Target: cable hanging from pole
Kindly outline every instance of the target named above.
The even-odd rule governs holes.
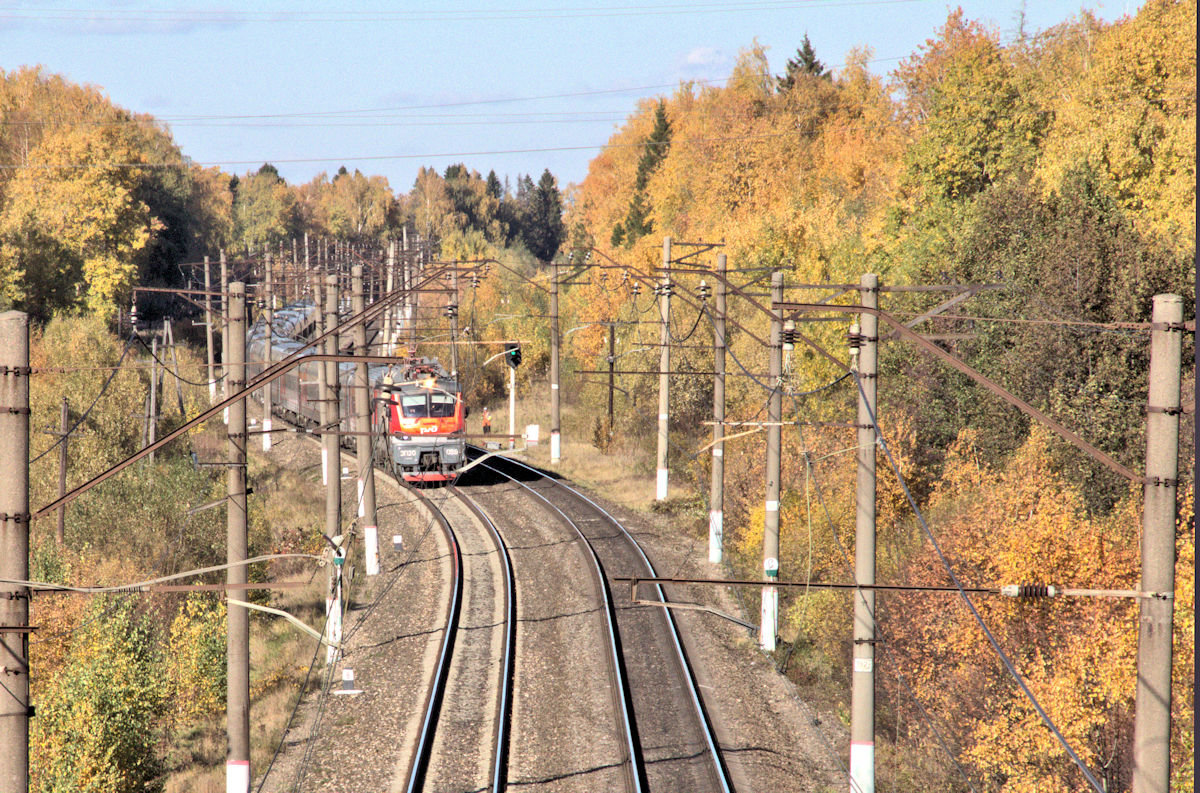
[[[911,492],[872,411],[870,419],[879,440],[879,444],[915,515],[921,528],[968,609],[983,632],[1007,671],[1030,702],[1041,719],[1083,774],[1096,793],[1105,793],[1105,790],[1073,748],[1038,700],[984,621],[953,569],[928,525]],[[855,372],[855,380],[860,393],[864,393],[861,377]]]
[[[31,465],[59,446],[72,433],[81,425],[106,391],[118,372],[130,349],[134,339],[138,337],[134,333],[127,341],[120,359],[103,384],[99,392],[92,402],[76,422],[52,444],[48,448],[31,459],[28,463]]]

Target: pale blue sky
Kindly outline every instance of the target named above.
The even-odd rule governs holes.
[[[687,0],[574,0],[558,6],[541,0],[463,0],[446,4],[376,1],[368,5],[277,0],[219,5],[180,2],[53,0],[0,4],[0,69],[37,64],[77,82],[99,85],[116,104],[166,120],[187,157],[240,174],[271,161],[289,182],[302,182],[342,165],[387,177],[394,191],[408,191],[421,164],[442,170],[453,161],[511,178],[549,168],[563,185],[581,180],[591,159],[640,98],[668,92],[683,79],[724,80],[739,51],[757,41],[767,47],[773,73],[780,73],[807,33],[821,61],[836,68],[852,46],[869,46],[874,52],[873,71],[884,75],[931,36],[955,4],[922,0]],[[1008,41],[1016,35],[1022,4],[1029,32],[1054,25],[1087,9],[1110,22],[1140,7],[1134,0],[995,0],[991,2],[963,1],[966,17],[988,23]]]

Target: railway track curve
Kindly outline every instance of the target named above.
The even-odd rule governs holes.
[[[591,554],[613,612],[613,636],[621,653],[613,665],[622,672],[622,695],[629,713],[630,731],[626,788],[632,790],[732,791],[733,786],[674,619],[667,608],[633,605],[624,589],[611,590],[608,574],[654,575],[654,568],[646,554],[620,521],[582,493],[547,474],[510,458],[496,457],[480,464],[481,474],[487,472],[500,481],[476,485],[479,489],[517,487],[528,497],[540,502],[548,513],[574,533]],[[467,476],[460,486],[468,490],[481,476]],[[666,594],[658,587],[656,597],[665,600]]]

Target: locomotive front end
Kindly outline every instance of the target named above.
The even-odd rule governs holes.
[[[454,480],[465,461],[465,442],[463,435],[465,413],[459,385],[435,364],[427,363],[407,370],[403,382],[388,384],[386,380],[378,386],[376,405],[387,408],[386,413],[380,412],[381,425],[386,418],[388,449],[392,463],[404,479],[411,482],[445,482]]]

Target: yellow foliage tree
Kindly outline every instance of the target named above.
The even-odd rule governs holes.
[[[38,718],[31,720],[30,749],[30,788],[41,793],[127,793],[161,790],[160,763],[155,750],[153,729],[164,691],[154,663],[153,640],[145,621],[135,616],[128,600],[109,603],[98,600],[92,604],[90,617],[73,640],[67,666],[39,696]]]
[[[0,269],[5,297],[18,303],[34,296],[28,289],[51,283],[58,304],[82,304],[95,312],[110,313],[127,300],[138,273],[134,256],[148,245],[162,225],[139,198],[137,169],[145,159],[124,127],[86,125],[47,132],[29,156],[28,164],[10,181],[0,219]],[[73,301],[67,288],[78,284],[83,295]],[[49,256],[34,243],[47,244],[52,252]]]
[[[168,648],[165,658],[167,683],[175,719],[181,723],[222,710],[225,703],[226,655],[225,634],[226,609],[221,601],[200,594],[190,596],[176,615],[171,625]]]
[[[1080,42],[1087,62],[1064,83],[1063,75],[1055,75],[1055,119],[1043,149],[1038,171],[1048,190],[1059,190],[1069,172],[1085,164],[1103,176],[1141,230],[1152,234],[1170,249],[1186,252],[1195,248],[1196,51],[1196,3],[1192,0],[1151,0],[1134,15]]]
[[[1136,589],[1139,571],[1137,558],[1140,492],[1134,492],[1107,517],[1088,519],[1081,494],[1056,470],[1047,433],[1035,428],[1027,442],[1001,470],[982,465],[972,432],[963,433],[952,453],[929,510],[938,528],[938,542],[964,585],[988,587],[1037,582],[1091,589]],[[974,601],[987,625],[1065,737],[1092,772],[1118,787],[1127,784],[1137,645],[1136,604],[1121,600],[1079,598],[1031,602],[978,596]],[[965,739],[964,756],[1001,791],[1087,790],[1087,783],[1000,664],[970,615],[961,605],[946,603],[943,595],[911,595],[888,608],[894,656],[905,669],[918,697],[931,709],[947,717],[955,734]],[[915,555],[906,568],[912,584],[943,584],[947,575],[931,550]],[[1177,691],[1185,713],[1192,700],[1190,653],[1181,656]],[[1189,505],[1182,516],[1180,559],[1194,555]],[[1180,591],[1192,591],[1194,573],[1179,571]],[[1180,724],[1179,749],[1190,739],[1191,727]],[[1177,629],[1192,631],[1186,614]]]

